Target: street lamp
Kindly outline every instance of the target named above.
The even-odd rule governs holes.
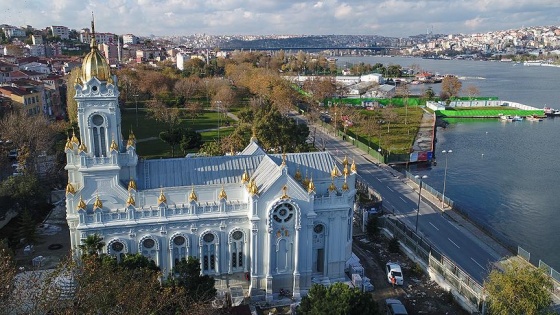
[[[384,161],[383,160],[385,159],[382,159],[382,154],[381,156],[382,152],[381,154],[382,151],[381,148],[378,148],[377,150],[381,159],[382,164]]]
[[[445,162],[444,179],[443,183],[442,202],[442,213],[445,207],[445,197],[446,183],[446,179],[448,160],[448,154],[450,154],[454,151],[450,150],[443,150],[442,153],[443,154],[445,155]]]
[[[423,180],[424,179],[428,177],[427,175],[419,176],[420,175],[415,175],[415,179],[419,179],[420,183],[419,184],[419,195],[417,209],[416,223],[415,227],[415,231],[417,234],[418,230],[418,223],[419,213],[420,209],[421,195]]]

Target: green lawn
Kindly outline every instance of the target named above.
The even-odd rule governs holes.
[[[505,107],[465,108],[457,108],[446,110],[436,111],[436,115],[446,117],[454,117],[458,118],[463,117],[497,117],[501,115],[501,114],[525,116],[532,115],[544,116],[544,110],[523,110],[515,108],[509,107]]]

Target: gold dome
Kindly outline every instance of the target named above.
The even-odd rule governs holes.
[[[90,45],[91,51],[84,57],[82,65],[82,74],[81,78],[84,83],[95,77],[100,81],[111,81],[110,67],[106,59],[100,52],[98,49],[96,40],[95,39],[95,33],[94,24],[92,20],[92,26],[91,41]]]
[[[79,152],[83,152],[87,153],[87,146],[86,148],[85,144],[82,143],[82,145],[81,143],[78,149],[79,149]]]
[[[308,193],[316,192],[315,191],[315,186],[313,182],[312,178],[311,178],[308,184]]]
[[[96,198],[96,199],[93,206],[94,206],[94,209],[98,208],[102,209],[103,207],[102,201],[100,199],[98,194]]]
[[[328,189],[328,190],[332,192],[332,191],[336,191],[336,187],[333,180],[332,182],[331,180],[331,183]]]
[[[223,185],[222,188],[220,192],[218,198],[219,196],[220,201],[222,199],[227,199],[227,195],[225,191]]]
[[[356,173],[357,171],[356,165],[354,159],[351,165],[351,169],[350,167],[351,172]]]
[[[189,201],[197,201],[198,199],[198,198],[194,190],[194,186],[193,185],[191,192],[189,196]]]
[[[78,145],[80,144],[80,142],[76,135],[75,134],[74,130],[72,134],[71,142],[74,143]]]
[[[75,194],[75,189],[71,183],[69,182],[71,181],[69,181],[66,187],[66,193],[69,194]]]
[[[162,190],[161,188],[160,195],[158,198],[158,204],[165,203],[167,202],[167,200],[163,192],[163,188]]]
[[[77,206],[77,210],[81,210],[79,209],[85,210],[86,208],[86,204],[81,195],[80,198],[79,202]]]
[[[137,186],[135,180],[131,178],[130,182],[129,180],[128,191],[133,190],[137,191]]]
[[[118,151],[118,145],[114,139],[113,139],[111,144],[110,146],[110,150],[113,151]]]
[[[249,188],[249,192],[253,195],[258,195],[258,188],[256,182],[253,180],[251,183],[250,187]]]
[[[245,170],[243,174],[242,175],[241,179],[242,183],[246,183],[250,181],[250,179],[248,174],[246,170]]]
[[[127,203],[128,206],[133,205],[131,206],[135,206],[135,201],[132,195],[132,194],[129,193],[129,196],[126,203]]]
[[[69,136],[68,138],[65,146],[65,151],[68,150],[73,150],[73,145],[71,140]]]

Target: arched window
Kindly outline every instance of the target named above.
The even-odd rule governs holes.
[[[188,250],[188,245],[189,247],[188,241],[185,235],[181,234],[175,234],[170,240],[170,248],[172,255],[172,261],[174,266],[183,259],[187,259],[188,255],[189,255]]]
[[[116,257],[118,262],[122,261],[121,260],[128,251],[125,241],[120,240],[118,239],[114,239],[107,244],[107,253],[112,256]]]
[[[243,253],[244,247],[244,236],[243,232],[239,230],[236,230],[231,233],[230,238],[231,263],[232,271],[235,272],[243,271],[244,263],[244,257]]]
[[[324,273],[325,244],[325,227],[322,223],[314,224],[313,231],[313,241],[312,245],[313,255],[312,253],[313,259],[313,272],[320,273]]]
[[[107,155],[106,148],[106,126],[104,117],[98,114],[92,116],[91,120],[92,122],[93,152],[96,157],[105,156]]]
[[[140,253],[148,259],[154,261],[158,266],[158,258],[159,244],[156,240],[149,236],[146,236],[140,241],[139,248]]]
[[[291,221],[294,216],[294,206],[288,203],[284,203],[278,206],[273,210],[272,217],[277,223],[286,223],[290,221]]]
[[[217,244],[216,236],[212,233],[207,233],[202,236],[202,265],[203,273],[208,273],[208,274],[216,272],[216,265],[217,261],[216,254],[216,242]]]

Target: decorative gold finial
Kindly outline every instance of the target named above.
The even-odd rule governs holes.
[[[258,195],[258,188],[256,183],[253,179],[251,182],[251,184],[249,188],[249,192],[253,195]]]
[[[302,175],[299,169],[299,167],[298,167],[294,176],[294,177],[297,181],[301,181],[302,179]]]
[[[99,208],[100,209],[104,208],[103,207],[102,201],[100,199],[98,194],[96,197],[95,203],[94,201],[93,208],[95,209]]]
[[[129,138],[127,141],[127,149],[129,149],[131,147],[135,147],[135,141]]]
[[[302,183],[304,188],[308,187],[309,183],[310,183],[310,179],[309,179],[307,170],[306,169],[306,174],[304,180],[303,178]]]
[[[315,186],[313,182],[313,181],[312,177],[309,181],[308,186],[308,193],[316,192],[315,191]]]
[[[81,152],[87,153],[87,151],[88,153],[87,148],[84,143],[81,143],[78,149],[80,153]]]
[[[129,140],[131,140],[135,141],[136,139],[136,138],[131,128],[129,135]]]
[[[242,175],[241,180],[243,184],[248,183],[250,180],[249,176],[246,170],[245,170],[243,174]]]
[[[340,176],[339,170],[338,169],[336,165],[334,165],[332,170],[331,173],[331,177],[334,177],[332,178]]]
[[[113,139],[110,146],[110,150],[113,151],[118,151],[118,145],[114,139]]]
[[[282,164],[281,164],[283,167],[286,166],[286,154],[285,151],[282,155]]]
[[[127,206],[133,205],[131,206],[135,206],[135,201],[131,193],[130,192],[127,200],[127,202],[126,200]]]
[[[344,166],[343,171],[343,175],[346,176],[349,174],[348,164],[347,164],[345,165]]]
[[[350,169],[352,173],[356,173],[357,172],[357,168],[355,162],[355,161],[354,159],[351,165],[351,168]]]
[[[231,146],[230,151],[230,155],[232,156],[236,155],[235,154],[233,147],[234,146]]]
[[[328,190],[332,192],[335,191],[336,191],[337,188],[336,187],[333,180],[332,182],[331,180],[331,183],[329,187],[328,186]]]
[[[73,150],[73,145],[71,140],[69,136],[67,139],[67,141],[65,147],[65,151],[68,150]]]
[[[343,166],[347,166],[349,163],[349,162],[346,155],[345,154],[344,160],[342,162]]]
[[[137,186],[135,180],[131,178],[128,185],[128,191],[134,190],[137,191]]]
[[[290,198],[287,193],[288,188],[285,184],[282,188],[283,195],[282,193],[281,199],[288,199]]]
[[[198,198],[195,192],[194,187],[193,185],[192,188],[191,192],[189,196],[189,201],[197,201],[198,199]]]
[[[219,197],[220,200],[225,199],[227,200],[227,195],[224,189],[224,187],[222,184],[222,188],[220,192],[218,197]]]
[[[77,138],[75,133],[73,129],[71,141],[76,144],[79,145],[80,143],[79,139]]]
[[[74,195],[75,193],[75,189],[69,180],[68,183],[66,187],[66,194],[70,194]]]
[[[158,198],[158,204],[165,203],[167,203],[167,200],[163,192],[163,188],[161,188],[159,197]]]
[[[342,190],[344,191],[348,191],[349,189],[349,187],[347,183],[347,179],[345,175],[345,179],[344,182],[342,186]]]
[[[81,210],[79,209],[85,210],[86,208],[86,204],[81,195],[80,198],[79,202],[77,206],[77,210]]]
[[[253,142],[258,143],[258,140],[256,135],[256,131],[253,127],[252,133],[252,137],[251,135],[250,141]]]

